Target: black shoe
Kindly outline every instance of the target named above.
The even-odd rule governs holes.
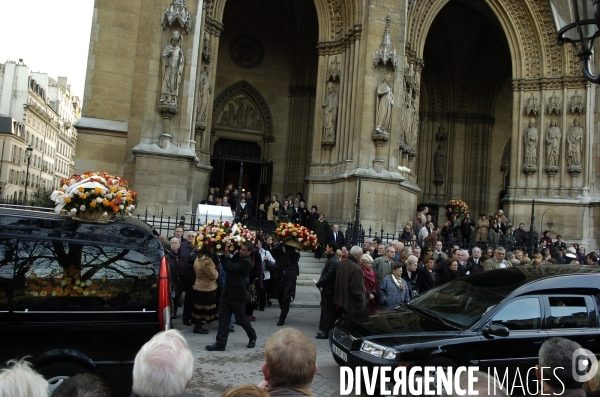
[[[277,326],[283,326],[284,324],[284,320],[279,320],[277,324]]]
[[[200,334],[207,334],[209,333],[208,329],[205,328],[200,326],[199,328],[195,327],[193,330],[193,333]]]
[[[256,340],[249,340],[249,342],[247,346],[247,348],[254,348],[256,344]]]
[[[206,345],[205,348],[208,351],[225,351],[225,346],[221,346],[216,343],[215,343],[211,345]]]
[[[235,332],[235,329],[233,325],[229,326],[229,332]]]
[[[191,326],[191,323],[189,319],[184,319],[183,322],[184,325],[187,326]]]
[[[316,339],[328,339],[328,335],[326,334],[321,332],[316,335]]]
[[[271,300],[268,300],[267,302],[267,306],[270,306],[268,307],[272,306],[272,304]]]
[[[260,307],[259,310],[261,311],[265,311],[265,307]]]

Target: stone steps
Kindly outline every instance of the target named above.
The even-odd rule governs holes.
[[[314,286],[314,280],[318,280],[320,276],[322,268],[326,262],[326,258],[319,259],[315,259],[313,253],[309,252],[301,252],[301,255],[299,263],[300,273],[297,279],[297,285]]]

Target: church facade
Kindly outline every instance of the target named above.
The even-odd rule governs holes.
[[[535,198],[536,230],[551,230],[595,250],[600,246],[594,227],[600,216],[596,211],[600,197],[597,185],[596,87],[582,79],[581,66],[572,46],[559,46],[546,0],[367,0],[161,0],[120,2],[96,0],[91,37],[82,119],[77,123],[79,138],[75,171],[102,170],[126,176],[150,213],[191,211],[205,197],[209,186],[237,185],[243,161],[242,187],[251,193],[258,204],[266,195],[303,192],[308,204],[318,206],[330,220],[344,224],[353,220],[360,181],[362,226],[393,233],[401,230],[420,204],[442,209],[448,199],[464,199],[474,217],[503,209],[513,222],[529,224],[532,202]]]

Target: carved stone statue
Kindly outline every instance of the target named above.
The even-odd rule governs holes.
[[[205,121],[207,114],[207,110],[210,94],[212,92],[210,84],[210,79],[211,67],[208,65],[206,65],[200,75],[197,110],[197,120],[201,121]]]
[[[164,49],[162,53],[163,77],[160,102],[167,104],[176,104],[179,88],[181,81],[185,60],[181,46],[182,37],[178,31],[173,31],[170,42]]]
[[[537,151],[538,139],[539,137],[537,128],[535,126],[535,119],[531,118],[529,123],[529,127],[525,131],[524,138],[525,148],[524,161],[524,165],[537,166]]]
[[[583,137],[583,129],[580,124],[579,118],[575,118],[573,121],[573,126],[570,127],[566,137],[567,145],[567,164],[569,168],[580,168],[581,164]]]
[[[394,102],[392,88],[389,83],[391,76],[390,74],[386,74],[382,82],[377,89],[378,102],[377,106],[376,125],[375,132],[382,133],[389,133],[391,129],[392,109]]]
[[[434,171],[435,177],[434,181],[443,181],[444,177],[446,162],[445,157],[446,159],[446,153],[444,148],[441,142],[438,146],[438,148],[434,154]]]
[[[325,100],[322,105],[323,109],[323,139],[328,140],[334,140],[335,138],[339,100],[339,96],[335,90],[335,86],[333,82],[329,82],[327,85],[327,94]]]
[[[559,128],[555,119],[552,119],[546,135],[546,166],[558,166],[559,154],[559,146],[561,137],[561,133]]]
[[[410,137],[409,135],[410,140],[408,143],[413,150],[415,149],[417,142],[418,138],[419,128],[420,121],[418,112],[413,107],[412,122],[411,132]]]

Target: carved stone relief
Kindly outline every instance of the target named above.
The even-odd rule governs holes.
[[[332,146],[334,146],[336,141],[336,131],[339,102],[339,96],[335,89],[335,84],[331,81],[327,83],[327,94],[322,105],[323,112],[322,129],[322,145],[327,149],[331,150]]]
[[[575,118],[573,121],[573,125],[569,129],[566,137],[567,147],[567,172],[574,177],[580,174],[582,170],[582,160],[583,142],[584,134],[583,129],[580,124],[579,118]]]
[[[523,171],[526,175],[530,175],[537,172],[537,160],[538,142],[539,136],[537,128],[535,126],[535,119],[531,118],[529,122],[529,125],[524,134],[524,152]]]
[[[331,40],[338,40],[342,37],[342,33],[343,29],[342,24],[343,21],[342,14],[341,0],[328,0],[328,5],[330,20],[330,34]]]
[[[419,92],[419,86],[413,65],[413,64],[405,68],[404,79],[404,91],[402,101],[402,106],[400,109],[400,118],[401,128],[400,147],[403,156],[413,158],[417,155],[416,148],[418,139],[419,127],[419,119],[417,99]]]
[[[241,67],[249,69],[256,67],[264,60],[264,48],[260,41],[250,36],[238,36],[231,42],[229,50],[230,50],[230,55],[235,64]]]
[[[393,65],[393,70],[397,69],[397,55],[391,41],[390,24],[390,19],[389,14],[386,18],[386,23],[381,43],[379,49],[375,50],[373,58],[373,63],[375,67],[380,63],[386,65],[389,61]]]
[[[575,91],[575,94],[571,97],[568,108],[570,114],[574,114],[578,113],[581,114],[585,114],[585,104],[583,100],[583,97],[577,92],[579,91]]]
[[[177,102],[185,61],[182,48],[181,49],[182,37],[178,31],[174,31],[171,36],[169,44],[165,46],[161,54],[162,64],[162,79],[161,94],[159,102],[159,110],[163,113],[163,117],[167,117],[176,114],[178,110]]]
[[[547,131],[545,140],[546,142],[546,164],[544,168],[545,172],[551,177],[555,176],[559,169],[559,157],[561,137],[561,133],[557,123],[556,119],[552,119],[549,127]]]
[[[341,63],[337,58],[337,56],[335,56],[333,61],[331,61],[330,66],[331,67],[327,69],[326,77],[326,81],[333,80],[331,81],[339,80],[341,75],[340,64]]]
[[[205,65],[203,72],[201,72],[198,84],[198,99],[196,113],[196,129],[203,132],[206,128],[207,114],[208,104],[212,90],[210,83],[211,65]]]
[[[527,116],[531,114],[537,115],[539,114],[539,110],[538,101],[537,97],[532,93],[530,97],[527,100],[527,105],[526,103],[524,114]]]
[[[163,12],[161,20],[161,26],[163,30],[168,26],[172,26],[175,21],[179,22],[182,28],[189,33],[191,32],[193,19],[191,15],[187,10],[187,8],[185,4],[185,0],[173,0],[172,5]]]
[[[562,103],[557,96],[555,91],[554,91],[552,96],[548,99],[548,102],[546,106],[546,114],[552,114],[553,112],[556,114],[561,114],[562,112]]]
[[[217,118],[217,125],[220,126],[248,130],[263,131],[262,123],[260,119],[259,114],[255,106],[248,100],[244,94],[240,94],[229,101],[224,108],[221,113]]]
[[[444,178],[446,166],[446,152],[444,148],[444,144],[440,142],[437,149],[434,154],[434,178],[433,183],[437,186],[441,186],[444,182]]]
[[[376,126],[374,132],[374,141],[375,139],[375,135],[382,136],[387,136],[391,129],[392,111],[394,99],[391,77],[389,73],[384,76],[383,80],[377,89],[377,95],[378,99],[377,101]]]
[[[205,32],[203,40],[203,44],[202,57],[205,63],[207,64],[211,64],[213,59],[212,53],[210,36],[208,32]]]

